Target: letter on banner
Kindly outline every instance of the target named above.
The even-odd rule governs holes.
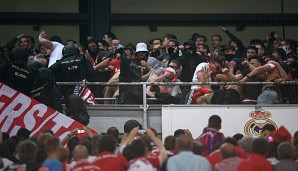
[[[9,133],[11,136],[16,134],[17,130],[22,127],[24,127],[31,131],[31,136],[38,136],[39,133],[44,130],[52,130],[57,137],[65,138],[61,136],[75,128],[81,128],[85,126],[76,121],[70,118],[65,115],[58,112],[19,92],[0,82],[0,129],[1,131]],[[97,132],[89,128],[93,134]]]
[[[35,105],[28,111],[24,117],[24,123],[26,128],[31,131],[34,127],[36,123],[35,119],[33,115],[34,113],[38,112],[37,116],[41,118],[42,117],[43,117],[47,110],[47,106],[46,106],[43,104],[37,104]]]
[[[2,84],[1,82],[0,84],[0,99],[1,99],[5,98],[2,96],[5,96],[9,98],[11,98],[16,92],[16,91],[12,89],[7,86]],[[5,103],[0,102],[0,110],[1,110]],[[0,120],[1,122],[1,118]]]
[[[65,115],[57,115],[56,117],[52,119],[56,124],[52,129],[52,130],[55,134],[61,127],[68,128],[69,128],[74,121],[74,120],[70,118]]]
[[[6,108],[2,113],[0,117],[0,120],[3,120],[7,115],[7,118],[1,129],[3,132],[7,132],[11,125],[13,125],[14,119],[18,118],[29,106],[31,102],[30,98],[26,96],[23,94],[19,94]],[[17,109],[15,108],[18,107]]]

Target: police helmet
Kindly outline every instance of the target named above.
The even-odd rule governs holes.
[[[64,46],[64,47],[62,51],[62,55],[65,56],[74,56],[79,54],[78,50],[74,45],[70,45],[71,44]]]

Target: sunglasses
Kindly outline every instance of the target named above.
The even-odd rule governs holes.
[[[169,65],[169,67],[175,69],[179,69],[179,68],[175,66]]]

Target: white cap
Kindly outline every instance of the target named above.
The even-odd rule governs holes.
[[[138,43],[136,46],[136,52],[144,51],[148,52],[147,45],[144,43]]]

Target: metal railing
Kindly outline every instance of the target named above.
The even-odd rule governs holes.
[[[138,85],[142,86],[143,92],[143,102],[141,106],[140,107],[143,111],[143,126],[147,128],[148,123],[148,119],[147,112],[149,106],[148,105],[147,100],[150,99],[156,99],[154,98],[147,98],[146,91],[146,87],[149,85],[162,85],[166,86],[173,85],[180,85],[184,86],[191,85],[244,85],[238,82],[91,82],[85,81],[87,82],[57,82],[58,85],[80,85],[84,84],[88,86],[102,85],[103,86],[119,86],[123,85],[128,86]],[[247,82],[244,84],[249,85],[262,85],[275,84],[277,83],[271,82]],[[298,80],[294,81],[285,81],[278,84],[287,84],[298,85]],[[116,100],[116,98],[94,98],[97,100]]]
[[[239,82],[109,82],[91,82],[85,81],[87,82],[57,82],[58,85],[76,85],[80,84],[93,85],[104,85],[109,86],[128,85],[244,85]],[[244,84],[251,85],[258,85],[273,84],[277,84],[273,82],[247,82]],[[278,84],[298,84],[298,80],[294,81],[284,81],[281,83]]]

